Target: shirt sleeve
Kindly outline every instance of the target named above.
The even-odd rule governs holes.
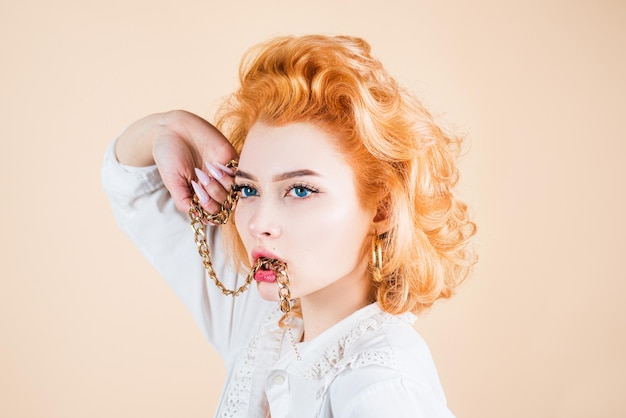
[[[223,295],[206,274],[195,244],[188,216],[178,211],[168,191],[164,186],[156,166],[144,167],[128,167],[116,161],[113,142],[106,150],[102,170],[102,183],[111,205],[116,222],[129,237],[144,256],[175,292],[189,310],[205,336],[223,358],[228,361],[228,357],[245,343],[263,315],[258,315],[261,310],[267,311],[274,306],[262,300],[253,286],[245,293],[235,298]],[[222,248],[220,227],[208,226],[206,232],[214,269],[218,277],[227,288],[235,288],[244,283],[246,278],[236,272]]]

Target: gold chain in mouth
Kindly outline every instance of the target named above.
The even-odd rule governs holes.
[[[286,264],[279,260],[265,257],[260,257],[252,269],[247,276],[245,282],[238,288],[233,290],[226,288],[216,275],[213,265],[209,247],[206,239],[205,222],[202,220],[207,220],[201,213],[206,213],[199,205],[197,201],[197,196],[194,197],[189,213],[191,220],[191,226],[194,233],[194,240],[197,246],[204,267],[208,275],[224,295],[235,297],[239,296],[248,289],[256,273],[260,270],[273,270],[276,274],[279,287],[279,295],[281,302],[281,310],[285,313],[289,312],[291,307],[288,277],[286,271]],[[237,203],[235,198],[232,208]],[[228,220],[228,214],[224,223]],[[215,223],[209,219],[209,222]]]
[[[272,270],[276,275],[281,311],[287,316],[291,313],[292,303],[286,264],[280,260],[264,257],[260,257],[247,276],[245,282],[238,288],[233,290],[227,289],[217,276],[215,272],[206,238],[205,228],[207,223],[212,223],[216,225],[223,225],[227,223],[232,212],[235,208],[239,197],[239,190],[233,186],[230,191],[220,210],[214,214],[210,214],[201,207],[198,196],[194,194],[190,205],[189,214],[195,242],[202,260],[203,265],[208,275],[224,295],[235,297],[239,296],[248,289],[256,273],[260,270]],[[290,323],[287,329],[297,360],[301,360],[301,356],[297,348]],[[226,165],[230,168],[237,169],[237,163],[234,159]]]
[[[289,286],[289,278],[286,271],[287,267],[285,263],[276,259],[264,257],[260,257],[250,273],[253,278],[258,270],[272,270],[276,275],[276,279],[278,287],[278,294],[280,301],[280,308],[283,313],[288,314],[291,310],[291,296]]]

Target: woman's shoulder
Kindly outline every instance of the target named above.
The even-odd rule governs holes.
[[[377,304],[373,304],[356,313],[332,329],[324,339],[324,344],[315,344],[312,356],[307,358],[311,378],[321,378],[341,374],[345,369],[354,370],[377,366],[377,370],[396,376],[413,376],[430,375],[435,372],[431,354],[425,342],[413,327],[416,317],[410,313],[395,315],[383,311]]]
[[[429,375],[435,372],[431,353],[425,341],[415,329],[413,325],[416,318],[413,314],[394,315],[381,311],[369,328],[369,332],[363,332],[354,342],[346,348],[345,357],[351,359],[351,369],[355,369],[370,366],[381,366],[398,376],[404,376],[418,379],[424,375]]]
[[[385,412],[385,416],[400,416],[407,411],[411,414],[417,411],[428,411],[427,416],[452,416],[447,409],[445,396],[428,346],[413,326],[415,318],[412,314],[392,315],[381,311],[371,317],[368,328],[355,327],[358,336],[352,343],[347,345],[342,359],[334,369],[334,375],[328,389],[328,394],[336,413],[339,409],[344,413],[350,410],[349,416],[376,416],[374,411]],[[402,411],[396,411],[393,405],[395,399],[403,407]],[[366,412],[375,414],[361,415]]]

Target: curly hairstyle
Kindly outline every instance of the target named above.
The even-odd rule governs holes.
[[[467,242],[476,233],[476,226],[469,218],[467,207],[452,191],[459,178],[455,160],[459,155],[462,138],[448,133],[414,96],[401,87],[386,71],[378,60],[372,57],[369,44],[360,38],[344,36],[307,35],[278,37],[252,48],[244,55],[239,72],[240,88],[225,101],[218,111],[217,126],[240,153],[251,126],[258,121],[275,126],[296,122],[307,122],[328,130],[338,139],[337,147],[346,157],[353,168],[358,195],[364,207],[377,207],[385,214],[390,229],[382,236],[383,260],[382,283],[372,281],[376,300],[385,311],[396,314],[408,311],[417,313],[431,306],[437,299],[450,297],[456,288],[467,276],[476,259]],[[229,223],[226,235],[236,259],[242,267],[248,264],[246,252],[234,226]]]

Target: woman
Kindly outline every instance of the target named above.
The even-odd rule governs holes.
[[[458,175],[454,162],[461,140],[445,132],[415,98],[399,87],[371,55],[368,43],[353,37],[302,36],[277,38],[253,48],[245,57],[240,70],[240,88],[222,106],[216,127],[184,110],[149,116],[130,125],[107,151],[102,178],[118,222],[186,304],[209,340],[225,360],[227,379],[216,416],[232,417],[380,417],[451,417],[429,350],[412,326],[416,315],[440,298],[449,298],[475,261],[466,244],[475,231],[464,204],[451,192]],[[189,213],[196,232],[194,241],[189,230]],[[208,221],[226,225],[206,227]]]

